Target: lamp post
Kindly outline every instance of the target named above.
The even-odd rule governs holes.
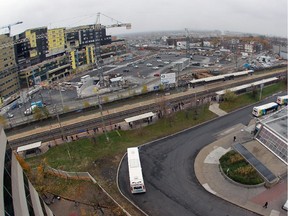
[[[100,98],[99,93],[97,93],[98,100],[98,104],[100,109],[100,113],[101,117],[102,125],[103,126],[105,135],[107,142],[109,142],[109,138],[107,133],[105,124],[103,116],[103,111]]]

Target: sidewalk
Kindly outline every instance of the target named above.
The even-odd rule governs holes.
[[[241,207],[262,215],[273,216],[281,216],[287,215],[287,212],[281,208],[287,198],[287,179],[283,180],[272,188],[268,189],[263,186],[253,187],[245,187],[231,182],[224,177],[219,168],[219,158],[231,149],[233,142],[234,144],[233,137],[237,136],[236,142],[243,142],[252,138],[251,131],[252,125],[246,126],[239,124],[219,134],[218,140],[203,148],[196,157],[194,167],[196,176],[201,185],[209,192],[221,198],[237,205]],[[213,104],[208,108],[220,116],[224,114],[217,105]],[[268,201],[268,208],[263,208],[264,203]]]
[[[231,149],[233,142],[234,144],[233,137],[237,137],[236,142],[243,142],[251,139],[252,137],[251,131],[255,122],[252,120],[248,126],[239,124],[218,134],[218,139],[214,142],[202,149],[196,157],[194,167],[196,176],[201,185],[209,192],[225,200],[241,207],[262,215],[269,216],[282,216],[287,215],[287,212],[281,208],[284,203],[287,199],[287,179],[282,180],[281,182],[269,189],[265,188],[264,186],[254,187],[244,187],[231,182],[223,176],[219,169],[219,158],[224,154]],[[42,152],[46,152],[50,147],[67,142],[61,139],[56,139],[58,140],[42,143]],[[129,130],[130,128],[128,124],[124,121],[113,125],[106,126],[106,131],[114,130],[120,126],[122,130]],[[208,109],[220,116],[227,114],[224,111],[219,109],[219,104],[213,102]],[[77,215],[77,212],[85,210],[75,208],[74,203],[69,201],[64,205],[68,206],[70,213]],[[95,133],[93,130],[89,130],[77,134],[78,138],[93,137]],[[99,134],[103,133],[102,128],[99,128],[96,134]],[[263,208],[264,203],[268,201],[268,208]],[[157,116],[153,116],[153,122],[157,121]],[[68,137],[68,142],[72,141],[71,136]],[[55,205],[56,209],[63,204]],[[72,139],[76,139],[76,134],[74,134]],[[143,123],[144,127],[148,123]],[[64,201],[58,203],[64,203]]]

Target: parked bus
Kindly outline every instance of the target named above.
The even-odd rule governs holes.
[[[252,114],[257,117],[259,117],[263,115],[267,115],[265,114],[273,112],[277,110],[279,105],[277,103],[273,102],[259,106],[253,108]]]
[[[142,174],[142,170],[140,161],[139,152],[137,147],[133,147],[131,148],[127,148],[128,166],[129,175],[130,185],[131,192],[134,194],[135,193],[142,193],[146,192],[146,191]]]
[[[277,98],[277,102],[280,106],[283,105],[287,105],[288,103],[288,95],[284,95],[286,96],[278,96]]]

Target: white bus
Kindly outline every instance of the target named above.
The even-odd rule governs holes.
[[[137,147],[133,147],[131,148],[127,148],[128,166],[129,175],[130,185],[131,192],[134,194],[135,193],[142,193],[146,192],[146,191],[142,174],[142,170],[140,161],[139,152]]]
[[[279,105],[277,103],[273,102],[259,106],[253,108],[252,114],[257,117],[259,117],[263,115],[267,115],[265,114],[273,112],[277,110]]]
[[[288,101],[288,95],[284,95],[286,96],[278,96],[277,98],[277,102],[280,106],[283,105],[287,105]]]

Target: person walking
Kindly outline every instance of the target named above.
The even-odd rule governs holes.
[[[234,136],[233,140],[235,143],[236,139],[236,136]]]
[[[263,208],[267,208],[268,206],[268,202],[265,202],[264,206],[263,207]]]

